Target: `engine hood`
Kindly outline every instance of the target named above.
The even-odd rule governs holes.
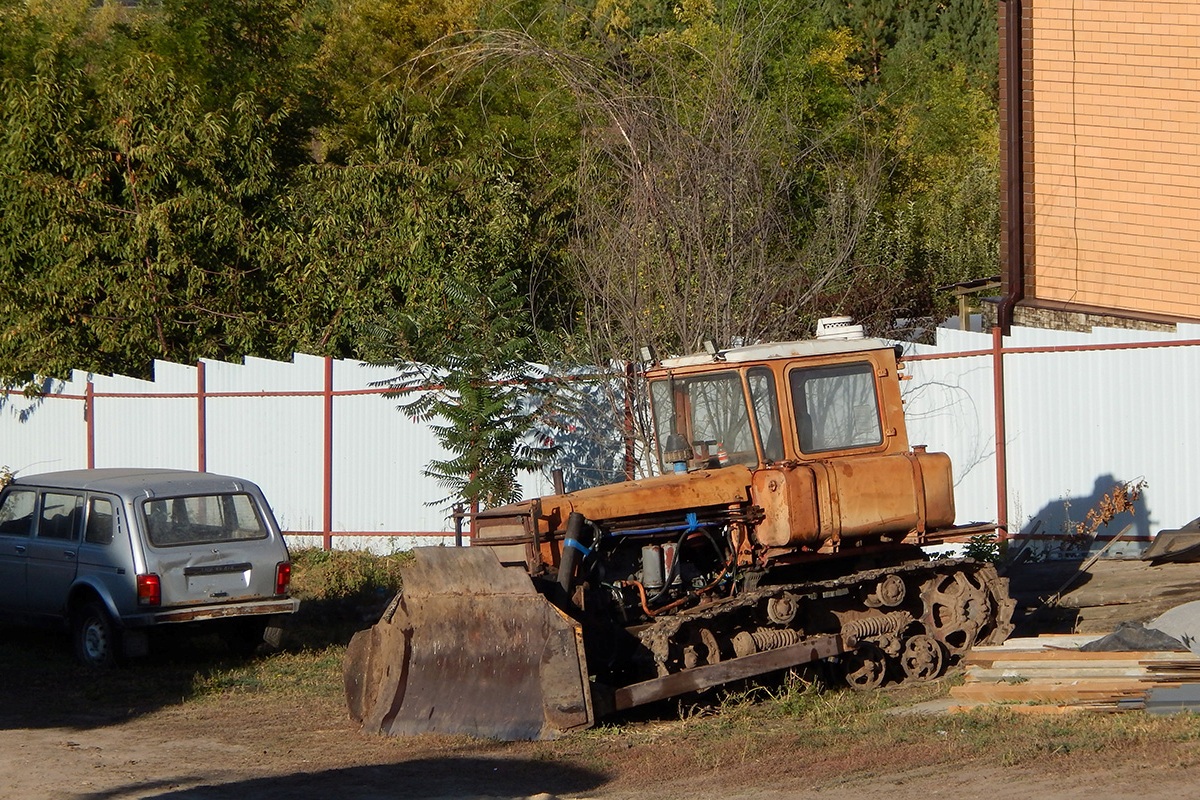
[[[551,532],[561,530],[571,512],[577,512],[594,521],[611,520],[677,511],[692,511],[700,508],[745,503],[750,500],[751,469],[739,464],[723,468],[661,475],[529,500],[482,511],[477,518],[481,525],[487,526],[488,520],[500,520],[528,514],[535,502],[540,502],[542,517],[549,522]]]

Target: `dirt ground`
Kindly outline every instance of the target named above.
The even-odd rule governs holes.
[[[1200,741],[1143,741],[1115,752],[1101,748],[1072,753],[1053,751],[1008,767],[1001,756],[954,761],[940,741],[908,741],[883,751],[866,742],[841,750],[826,748],[817,758],[798,758],[788,742],[802,742],[804,730],[781,730],[778,747],[731,752],[729,742],[756,741],[689,736],[686,721],[643,722],[628,742],[618,735],[575,737],[548,743],[492,743],[445,736],[400,740],[361,734],[350,724],[339,698],[282,700],[245,695],[215,696],[133,713],[101,704],[86,710],[46,713],[47,697],[23,689],[19,675],[6,675],[0,690],[0,798],[168,798],[172,800],[376,798],[603,798],[607,800],[693,798],[821,798],[835,800],[876,796],[899,800],[939,797],[1025,800],[1029,797],[1067,798],[1126,797],[1152,800],[1192,796],[1195,768],[1200,762]],[[1200,566],[1149,573],[1139,566],[1099,569],[1074,594],[1111,611],[1118,595],[1130,600],[1116,616],[1147,618],[1165,591],[1173,603],[1193,598],[1200,586]],[[1036,586],[1057,588],[1057,583],[1042,576]],[[958,724],[953,716],[946,716],[946,727]]]
[[[868,746],[816,762],[798,763],[785,752],[710,754],[708,762],[693,750],[705,745],[664,731],[663,742],[625,748],[613,742],[499,744],[430,737],[400,741],[359,734],[345,719],[340,706],[269,707],[243,701],[168,708],[128,721],[39,728],[19,727],[12,719],[0,734],[0,795],[7,798],[168,798],[175,800],[258,798],[265,800],[500,798],[726,798],[817,798],[855,800],[872,794],[902,800],[935,797],[991,799],[1133,797],[1155,800],[1191,796],[1200,752],[1195,745],[1146,746],[1133,752],[1054,757],[1007,768],[991,763],[945,763],[936,743],[912,745],[898,752],[876,753]]]

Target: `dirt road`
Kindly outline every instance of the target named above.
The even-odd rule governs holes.
[[[442,736],[403,740],[363,735],[349,723],[337,690],[322,694],[288,688],[286,672],[269,691],[242,691],[235,685],[197,698],[191,690],[198,670],[147,667],[122,670],[120,692],[107,680],[76,670],[57,640],[15,642],[13,631],[0,630],[7,651],[0,675],[0,797],[30,800],[156,798],[175,800],[285,800],[415,798],[593,798],[600,800],[819,798],[826,800],[973,798],[995,800],[1128,798],[1173,800],[1194,795],[1193,771],[1200,762],[1200,722],[1184,720],[1167,724],[1133,713],[1072,727],[1062,719],[970,714],[914,720],[902,715],[875,718],[871,728],[833,701],[819,700],[806,716],[688,718],[629,723],[553,742],[505,744]],[[1110,588],[1145,583],[1144,569],[1106,567],[1079,587],[1110,605],[1118,595]],[[1172,570],[1164,591],[1181,601],[1200,584],[1194,570]],[[153,706],[136,706],[142,676],[156,681]],[[1131,605],[1122,612],[1127,618],[1145,612]]]
[[[457,738],[386,739],[357,733],[333,701],[292,705],[261,699],[232,696],[165,708],[129,719],[80,717],[76,724],[40,727],[33,721],[0,714],[0,796],[27,800],[123,798],[310,800],[330,798],[420,798],[602,798],[609,800],[656,798],[816,798],[856,800],[871,796],[910,800],[940,797],[1026,800],[1030,797],[1172,799],[1192,795],[1200,748],[1193,742],[1148,742],[1122,751],[1053,752],[1007,767],[1001,755],[958,760],[954,742],[918,740],[880,752],[867,740],[840,751],[812,753],[803,745],[804,731],[781,728],[774,746],[761,748],[762,739],[692,734],[686,722],[645,723],[628,733],[608,731],[553,743],[500,744]],[[953,735],[961,720],[946,716],[941,734]],[[746,742],[760,742],[759,749],[747,750]]]

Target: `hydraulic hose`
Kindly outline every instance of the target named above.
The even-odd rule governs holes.
[[[704,587],[693,592],[689,592],[682,597],[656,610],[652,610],[649,606],[644,585],[639,581],[633,580],[620,582],[614,585],[632,586],[637,589],[640,597],[642,610],[649,618],[653,618],[660,614],[673,609],[699,596],[707,593],[717,586],[733,566],[735,556],[731,555],[729,560],[719,572],[714,580]]]
[[[587,544],[583,541],[585,537],[590,538],[587,534],[586,518],[578,512],[571,512],[568,518],[564,536],[563,548],[558,573],[558,583],[569,598],[573,592],[576,567],[580,559],[589,555],[591,551]]]

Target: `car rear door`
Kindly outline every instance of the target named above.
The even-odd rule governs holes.
[[[27,589],[28,611],[34,614],[65,614],[67,596],[76,574],[83,505],[83,493],[52,489],[42,491],[35,534],[29,544],[27,568]]]
[[[26,569],[35,516],[37,492],[33,489],[22,487],[9,487],[0,498],[0,610],[12,612],[23,611],[26,606]]]
[[[286,552],[267,523],[254,496],[246,491],[149,498],[141,506],[142,521],[150,549],[147,562],[150,571],[160,575],[163,607],[241,601],[274,597],[277,563],[286,559]]]

